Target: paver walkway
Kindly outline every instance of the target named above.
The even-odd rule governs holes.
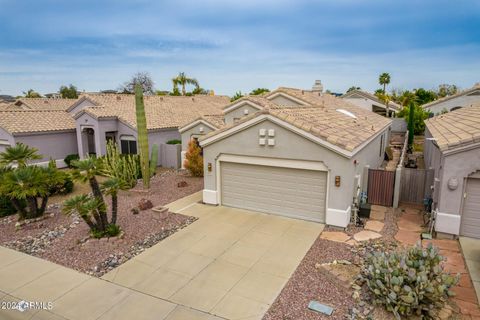
[[[0,301],[7,303],[23,301],[54,303],[51,310],[28,310],[24,311],[0,309],[0,319],[65,320],[129,320],[133,319],[184,320],[260,319],[282,289],[284,285],[323,228],[320,224],[245,211],[231,208],[205,206],[197,203],[201,196],[195,194],[168,205],[172,210],[200,217],[196,222],[168,238],[104,276],[104,279],[95,278],[41,259],[8,249],[0,246]]]
[[[455,240],[441,239],[434,239],[432,240],[423,240],[422,245],[426,246],[430,243],[439,248],[440,254],[446,258],[444,265],[445,270],[454,274],[460,274],[460,279],[459,284],[452,289],[457,295],[453,298],[459,308],[458,312],[462,315],[462,319],[480,319],[480,311],[477,296],[474,288],[461,251],[459,241]],[[414,245],[419,241],[422,230],[423,219],[421,214],[421,210],[414,207],[403,207],[403,212],[397,222],[398,228],[399,229],[395,237],[400,243],[407,245]],[[476,253],[478,262],[480,260],[480,256],[477,249]],[[480,268],[480,261],[476,267]],[[480,281],[480,273],[477,274]],[[468,259],[466,255],[464,259]]]
[[[315,240],[323,229],[322,224],[257,213],[233,208],[208,206],[196,203],[190,205],[182,203],[188,207],[181,209],[178,203],[169,207],[184,214],[199,217],[199,220],[103,276],[106,280],[167,301],[227,319],[260,319],[280,292]]]

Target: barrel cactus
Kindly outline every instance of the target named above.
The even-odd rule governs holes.
[[[444,305],[448,298],[455,294],[449,289],[459,282],[459,275],[453,276],[443,270],[442,264],[443,258],[435,247],[430,244],[427,248],[423,248],[418,244],[403,251],[385,252],[376,252],[368,256],[362,272],[370,292],[372,293],[373,302],[378,305],[383,305],[399,319],[403,316],[407,317],[416,315],[426,319],[436,319],[438,312]]]

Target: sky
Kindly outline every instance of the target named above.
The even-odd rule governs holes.
[[[248,92],[257,87],[274,88],[284,86],[310,89],[315,80],[321,80],[325,88],[335,92],[344,92],[353,85],[369,91],[379,88],[378,75],[384,71],[391,74],[390,88],[407,89],[420,87],[434,88],[443,83],[455,84],[462,88],[468,88],[480,81],[480,0],[418,0],[414,1],[362,0],[309,1],[305,0],[159,0],[155,1],[137,0],[126,1],[120,0],[0,0],[0,94],[18,95],[31,88],[42,93],[56,92],[61,85],[73,83],[81,91],[97,91],[117,88],[137,72],[149,72],[158,90],[171,90],[171,79],[181,71],[197,79],[203,88],[214,90],[216,94],[233,95],[236,91]]]

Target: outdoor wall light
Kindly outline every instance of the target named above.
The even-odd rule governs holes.
[[[207,168],[208,172],[211,172],[212,170],[212,163],[208,163]]]
[[[335,176],[335,185],[336,187],[340,187],[341,183],[341,177],[339,176]]]
[[[204,132],[204,128],[202,127],[200,127],[199,130],[202,134]]]

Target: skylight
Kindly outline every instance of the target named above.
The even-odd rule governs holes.
[[[356,119],[358,117],[356,116],[351,112],[348,111],[344,109],[336,109],[336,111],[346,115],[352,118]]]

